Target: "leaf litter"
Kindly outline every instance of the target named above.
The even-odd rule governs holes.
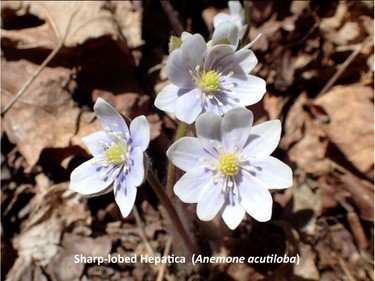
[[[140,188],[135,210],[127,219],[122,219],[111,194],[98,198],[83,198],[68,190],[70,172],[90,156],[80,138],[97,130],[99,125],[92,111],[92,105],[98,97],[103,97],[121,113],[131,118],[145,114],[151,125],[151,143],[149,153],[160,176],[165,174],[166,159],[163,152],[170,144],[177,123],[174,115],[162,115],[152,105],[157,92],[166,84],[164,64],[167,53],[168,36],[181,28],[206,35],[212,32],[212,18],[217,12],[225,11],[226,3],[207,1],[195,9],[188,9],[189,1],[170,1],[171,6],[151,1],[68,2],[26,1],[2,2],[2,126],[1,189],[2,224],[2,280],[164,280],[282,280],[373,280],[373,192],[374,169],[373,50],[373,3],[369,1],[330,2],[296,1],[287,4],[274,1],[246,1],[252,21],[248,40],[253,40],[261,31],[262,37],[253,47],[260,64],[254,71],[267,81],[267,91],[263,103],[248,108],[257,112],[258,120],[279,118],[283,123],[283,135],[276,156],[293,167],[295,176],[293,189],[272,193],[275,200],[273,220],[265,224],[245,219],[234,233],[222,228],[217,220],[203,224],[190,215],[186,217],[190,230],[201,235],[199,245],[206,255],[242,256],[300,254],[301,264],[205,264],[195,268],[185,265],[167,265],[106,263],[101,265],[74,263],[74,255],[99,256],[119,254],[123,256],[180,254],[178,241],[170,242],[174,235],[156,198],[147,185]],[[190,214],[187,206],[179,205],[181,215]],[[55,54],[38,70],[55,49]],[[19,92],[19,97],[9,106]]]

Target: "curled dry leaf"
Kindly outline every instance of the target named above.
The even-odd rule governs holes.
[[[12,143],[16,144],[19,151],[25,158],[28,165],[33,166],[38,160],[41,151],[46,148],[52,148],[65,147],[69,146],[69,140],[75,133],[77,125],[76,118],[79,113],[79,109],[75,107],[71,97],[71,93],[76,86],[75,82],[70,80],[71,71],[60,67],[52,68],[47,67],[34,81],[24,94],[4,116],[3,121],[4,130]],[[27,77],[30,77],[36,70],[38,66],[24,60],[10,62],[2,62],[2,87],[5,93],[2,97],[2,108],[8,103],[13,95],[21,88]]]
[[[4,3],[2,5],[2,12],[7,14],[6,19],[22,16],[27,17],[33,17],[39,20],[41,24],[36,26],[28,26],[22,29],[12,29],[11,26],[7,29],[2,29],[2,39],[4,44],[10,46],[14,46],[19,49],[39,48],[54,49],[62,39],[66,36],[63,44],[67,47],[74,47],[83,43],[89,39],[98,38],[104,36],[109,36],[116,40],[121,38],[119,29],[115,20],[111,12],[105,8],[105,3],[101,1],[90,1],[90,5],[83,1],[19,1],[19,5]]]

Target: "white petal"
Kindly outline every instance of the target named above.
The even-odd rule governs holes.
[[[205,150],[209,152],[214,156],[219,156],[219,154],[210,141],[214,141],[218,144],[221,144],[220,127],[223,118],[211,112],[207,112],[199,116],[196,121],[196,130],[198,138]]]
[[[228,7],[232,16],[242,17],[244,19],[245,14],[244,9],[239,1],[229,1],[228,3]]]
[[[249,74],[252,69],[257,65],[258,61],[253,51],[246,49],[242,49],[234,53],[234,62],[235,64],[239,64],[240,66],[246,74]]]
[[[270,155],[276,148],[279,143],[281,132],[281,122],[278,120],[270,120],[252,127],[249,138],[246,143],[244,147],[244,151],[247,155],[252,156],[261,157]]]
[[[138,186],[142,184],[145,178],[144,156],[142,149],[140,147],[136,147],[132,149],[132,150],[129,157],[130,164],[129,169],[126,176],[126,180],[130,182],[130,184],[137,187]]]
[[[100,164],[94,164],[98,159],[94,158],[85,162],[79,166],[71,172],[70,184],[69,188],[83,195],[97,195],[106,191],[109,186],[113,183],[114,179],[112,179],[110,170],[114,169],[111,166],[105,167],[100,166]],[[99,176],[103,174],[109,175],[103,179]]]
[[[200,96],[196,95],[200,95],[199,91],[195,89],[178,98],[175,111],[176,118],[188,124],[190,124],[194,122],[198,116],[202,111],[203,106],[202,103]]]
[[[223,145],[227,152],[232,152],[235,147],[242,148],[249,136],[251,128],[253,121],[253,115],[251,111],[244,108],[235,108],[228,111],[224,116],[221,126],[221,136]]]
[[[103,131],[98,131],[100,132],[95,132],[87,136],[82,138],[82,140],[89,150],[92,155],[95,156],[103,154],[105,147],[100,143],[103,141],[106,143],[110,144],[113,140]]]
[[[224,22],[232,22],[232,23],[234,22],[233,18],[229,15],[225,13],[220,13],[216,15],[213,20],[213,25],[215,29],[219,24],[220,24]]]
[[[167,151],[167,156],[170,160],[175,165],[182,170],[187,171],[191,170],[199,165],[201,165],[199,161],[202,157],[207,157],[209,154],[205,152],[201,144],[197,138],[191,137],[183,137],[174,143]]]
[[[126,139],[125,134],[129,133],[128,128],[122,116],[109,104],[103,99],[102,98],[98,98],[94,106],[94,110],[96,113],[98,119],[104,129],[109,128],[111,131],[120,132],[123,134],[123,138]]]
[[[266,157],[261,159],[256,159],[250,162],[254,169],[251,173],[269,189],[282,189],[290,187],[293,185],[293,180],[292,171],[290,167],[281,161],[271,156]]]
[[[128,184],[124,181],[122,181],[116,180],[114,184],[114,192],[115,200],[121,212],[121,214],[124,218],[128,216],[132,209],[134,205],[136,197],[137,192],[137,188],[133,186]]]
[[[224,205],[221,212],[222,212],[222,217],[224,221],[231,230],[235,229],[241,222],[245,214],[245,211],[239,202],[237,196],[233,194],[231,190],[230,190],[228,194]]]
[[[240,202],[242,206],[248,214],[258,221],[262,222],[270,220],[272,213],[272,197],[269,191],[258,181],[252,176],[246,172],[242,172],[243,181],[239,181],[238,184]]]
[[[179,88],[172,84],[170,84],[165,87],[162,90],[157,96],[154,103],[157,108],[163,111],[168,112],[175,112],[176,103],[179,96]]]
[[[223,22],[218,25],[214,31],[212,38],[212,45],[223,44],[223,40],[228,40],[232,46],[237,47],[239,40],[238,28],[233,24],[229,22]]]
[[[211,180],[211,173],[206,167],[202,166],[197,166],[192,169],[184,174],[176,183],[174,187],[174,192],[183,202],[188,203],[197,203],[204,186]]]
[[[148,122],[145,116],[138,116],[131,122],[130,126],[131,146],[134,147],[139,147],[144,151],[146,150],[149,144],[150,140],[150,127]]]
[[[231,90],[235,94],[227,97],[231,99],[232,103],[243,106],[246,106],[254,104],[260,101],[263,97],[266,91],[266,84],[264,80],[258,77],[250,75],[238,75],[236,74],[231,77],[226,79],[227,83],[231,83],[235,86]]]
[[[220,210],[224,203],[224,196],[221,191],[221,187],[219,184],[215,184],[210,180],[209,183],[205,185],[202,192],[197,205],[197,215],[200,220],[207,221],[212,220]]]

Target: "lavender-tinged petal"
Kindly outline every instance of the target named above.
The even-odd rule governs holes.
[[[230,71],[225,71],[233,65],[234,51],[234,49],[232,45],[217,45],[208,49],[205,58],[204,68],[206,71],[211,70],[215,70],[220,73],[221,71],[225,76],[225,74]]]
[[[144,151],[146,150],[149,144],[150,140],[150,127],[148,122],[145,116],[138,116],[131,122],[130,126],[131,146],[134,147],[139,147]]]
[[[293,185],[293,180],[292,171],[290,167],[281,161],[271,156],[260,159],[251,160],[251,164],[254,169],[251,173],[261,182],[269,189],[282,189],[290,187]]]
[[[88,148],[90,152],[93,156],[102,155],[105,149],[105,146],[103,146],[102,142],[104,142],[108,144],[111,144],[112,140],[104,131],[99,131],[91,134],[81,139],[83,142]]]
[[[258,61],[253,51],[246,49],[242,49],[234,53],[234,64],[238,64],[243,70],[246,74],[250,73],[251,70],[257,65]]]
[[[198,90],[194,89],[178,98],[175,111],[176,118],[188,124],[190,124],[194,122],[198,116],[202,111],[203,106],[201,101],[200,94]]]
[[[166,69],[167,75],[170,81],[179,88],[190,89],[194,88],[194,84],[189,72],[192,68],[196,66],[192,66],[188,64],[188,61],[191,60],[181,49],[181,47],[175,50],[170,54],[167,62]]]
[[[115,181],[114,186],[114,192],[115,200],[121,212],[122,217],[126,218],[128,216],[132,209],[134,205],[136,197],[137,192],[137,188],[136,187],[132,185],[127,183],[124,179],[117,178]]]
[[[107,167],[103,167],[99,164],[93,164],[102,160],[103,159],[94,158],[85,162],[79,166],[71,172],[70,184],[69,188],[83,195],[96,195],[105,192],[109,186],[113,183],[112,172],[113,167],[109,166]],[[103,179],[99,178],[101,174],[108,175]]]
[[[252,157],[262,157],[270,155],[277,147],[280,140],[281,130],[281,122],[278,120],[270,120],[252,127],[249,138],[244,146],[244,153]]]
[[[182,31],[181,37],[180,37],[182,41],[186,40],[188,37],[192,36],[192,34],[188,32],[184,31],[183,33]]]
[[[245,211],[239,202],[238,199],[237,195],[234,195],[231,190],[228,194],[227,198],[221,212],[222,213],[222,217],[224,221],[231,230],[235,229],[241,222],[245,215]]]
[[[172,84],[170,84],[165,87],[162,90],[157,96],[155,100],[155,105],[157,108],[166,112],[175,112],[176,103],[178,98],[179,98],[181,90],[176,86]]]
[[[197,203],[201,193],[203,190],[203,186],[207,184],[211,179],[211,172],[206,167],[202,166],[196,166],[184,174],[176,183],[174,187],[174,192],[183,202],[188,203]]]
[[[239,192],[240,202],[242,206],[249,215],[260,222],[264,222],[270,220],[272,213],[272,197],[269,191],[253,176],[246,172],[242,172],[242,176],[243,180],[238,183],[238,188]]]
[[[197,215],[200,220],[207,221],[212,220],[220,210],[225,202],[224,197],[221,191],[221,187],[216,182],[216,185],[213,181],[209,181],[209,183],[204,186],[203,190],[199,199],[198,198],[197,211]]]
[[[224,116],[221,125],[221,133],[222,143],[227,152],[233,152],[236,147],[240,147],[242,148],[248,138],[250,133],[253,120],[253,116],[252,112],[244,108],[235,108],[227,112]]]
[[[221,144],[220,127],[223,118],[211,112],[207,112],[198,117],[196,121],[196,130],[198,138],[204,149],[217,158],[219,155],[218,151],[213,147]]]
[[[233,88],[230,89],[233,94],[228,94],[228,99],[230,99],[232,103],[243,106],[246,106],[254,104],[260,101],[264,95],[266,91],[266,84],[264,80],[255,76],[249,75],[235,75],[226,79],[225,82],[229,84],[233,84]]]
[[[102,98],[98,98],[94,106],[94,110],[96,113],[98,119],[101,124],[101,126],[105,129],[109,128],[112,131],[121,132],[124,139],[126,139],[126,135],[129,133],[128,128],[122,116],[110,105],[103,99]]]
[[[188,171],[200,164],[200,159],[210,155],[206,152],[205,152],[201,144],[197,138],[191,137],[183,137],[174,143],[167,151],[167,156],[170,160],[175,165],[179,168],[184,171]]]
[[[219,24],[214,31],[212,38],[212,45],[223,44],[224,41],[227,40],[231,43],[230,44],[236,47],[239,41],[239,39],[238,28],[233,24],[229,22],[224,22],[220,24]]]
[[[183,42],[180,48],[185,55],[186,53],[186,59],[185,64],[188,64],[193,70],[198,65],[202,64],[205,53],[207,51],[207,47],[206,42],[203,37],[199,34],[194,34],[194,35],[184,38]]]
[[[145,174],[144,159],[143,149],[140,147],[136,147],[131,150],[129,159],[130,163],[128,163],[129,167],[129,169],[126,176],[130,184],[137,187],[138,186],[142,184],[145,178]]]

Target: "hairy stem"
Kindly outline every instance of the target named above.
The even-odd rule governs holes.
[[[196,248],[194,243],[183,224],[177,212],[170,199],[166,194],[163,187],[160,183],[157,177],[151,168],[149,168],[148,171],[147,181],[151,186],[153,188],[161,203],[164,207],[169,217],[170,221],[170,225],[175,228],[175,229],[180,236],[184,243],[183,243],[191,257],[195,253],[197,253]]]

